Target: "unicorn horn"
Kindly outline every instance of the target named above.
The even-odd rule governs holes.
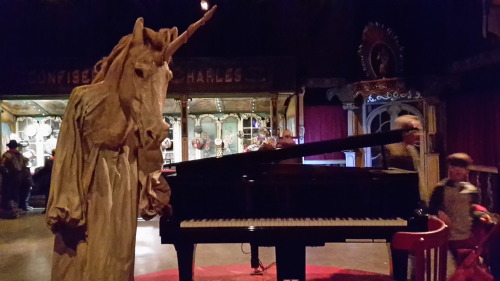
[[[206,12],[202,18],[188,27],[186,31],[185,31],[166,47],[163,52],[163,57],[166,62],[177,50],[181,46],[186,43],[189,38],[199,27],[203,25],[211,18],[217,7],[215,4],[210,10]]]

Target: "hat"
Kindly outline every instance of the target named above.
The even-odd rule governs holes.
[[[457,167],[461,167],[466,168],[470,166],[473,162],[472,158],[468,155],[465,153],[455,153],[450,155],[446,158],[448,165]]]
[[[21,145],[15,140],[10,140],[8,144],[7,143],[7,147],[10,147],[8,148],[13,149],[18,147]]]

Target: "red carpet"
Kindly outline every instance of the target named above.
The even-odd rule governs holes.
[[[226,265],[224,266],[200,267],[195,267],[195,281],[272,281],[276,280],[276,267],[274,266],[265,271],[263,275],[250,275],[251,269],[249,265]],[[309,281],[391,281],[392,279],[387,275],[355,270],[345,269],[332,267],[312,266],[307,265],[306,268],[306,279]],[[178,281],[178,276],[177,269],[173,269],[134,277],[136,281]]]

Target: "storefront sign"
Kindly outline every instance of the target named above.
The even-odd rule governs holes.
[[[289,59],[277,58],[231,59],[197,58],[180,58],[174,60],[170,66],[174,76],[170,82],[168,92],[172,95],[186,94],[195,95],[201,95],[207,93],[263,92],[284,91],[293,91],[295,87],[295,63]],[[63,68],[55,65],[48,65],[53,62],[44,62],[26,70],[18,69],[0,75],[0,79],[5,81],[0,84],[0,97],[16,95],[21,96],[27,95],[34,96],[43,96],[47,95],[64,97],[69,95],[74,87],[91,83],[96,73],[88,63],[67,62]],[[83,67],[71,67],[71,65],[86,65]]]
[[[194,84],[217,83],[238,83],[242,81],[242,68],[234,68],[230,67],[225,69],[223,68],[192,69],[185,71],[180,68],[174,68],[173,71],[176,74],[170,83],[175,84]]]
[[[94,73],[92,69],[77,69],[73,70],[58,70],[54,71],[40,70],[33,70],[28,73],[28,83],[31,85],[37,85],[41,86],[48,85],[66,85],[77,86],[86,84],[90,84],[96,73]]]
[[[204,59],[199,59],[191,60],[176,61],[171,68],[174,78],[170,81],[169,92],[176,93],[189,93],[198,92],[202,93],[215,92],[254,91],[271,91],[273,87],[272,71],[274,69],[272,65],[264,61],[258,61],[251,63],[247,60],[225,61],[219,61]]]

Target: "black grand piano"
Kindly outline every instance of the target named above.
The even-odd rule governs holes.
[[[172,189],[171,204],[173,208],[173,216],[160,218],[160,234],[162,244],[174,244],[177,252],[180,281],[192,281],[193,276],[195,245],[199,243],[250,243],[254,251],[260,246],[275,246],[278,280],[305,280],[305,246],[322,246],[327,242],[371,241],[375,242],[390,241],[395,232],[426,229],[426,220],[418,217],[415,212],[419,207],[418,177],[416,173],[397,169],[319,166],[296,164],[280,164],[279,160],[399,142],[408,130],[396,130],[388,132],[349,137],[341,139],[298,145],[293,147],[269,151],[260,151],[229,155],[219,158],[212,158],[176,163],[176,174],[165,176]]]

